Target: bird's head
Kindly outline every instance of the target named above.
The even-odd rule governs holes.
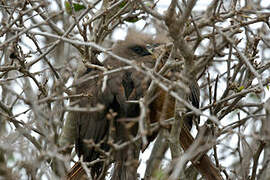
[[[126,37],[124,40],[120,40],[116,42],[114,46],[112,48],[112,52],[117,55],[124,58],[131,60],[135,60],[141,62],[145,62],[145,63],[149,62],[153,65],[155,61],[154,61],[157,56],[155,55],[157,54],[155,49],[156,49],[161,46],[164,46],[168,42],[168,38],[162,35],[155,36],[153,35],[140,32],[134,29],[129,29]],[[107,65],[109,65],[113,67],[116,66],[120,66],[125,65],[124,63],[111,57],[108,57],[105,61]]]

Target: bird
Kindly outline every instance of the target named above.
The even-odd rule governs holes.
[[[87,67],[82,65],[77,72],[75,94],[82,94],[82,96],[71,99],[72,104],[76,104],[81,108],[90,108],[98,107],[95,111],[83,112],[71,112],[76,119],[75,147],[77,155],[85,162],[89,162],[98,161],[90,166],[91,174],[94,178],[104,179],[110,162],[104,161],[107,157],[109,151],[113,148],[111,142],[120,144],[129,141],[138,134],[138,118],[141,112],[139,100],[144,97],[151,82],[151,78],[149,78],[143,73],[134,68],[126,68],[107,75],[103,75],[102,68]],[[149,69],[153,69],[156,63],[156,59],[149,47],[154,48],[166,44],[169,40],[164,36],[159,36],[153,37],[153,35],[142,33],[129,28],[126,38],[117,42],[112,48],[111,52],[116,55],[130,60],[139,66],[144,65]],[[114,170],[111,180],[133,180],[137,179],[136,167],[138,158],[138,154],[136,145],[131,143],[113,154],[113,161],[115,161]],[[164,110],[164,102],[168,96],[168,102],[165,108],[165,119],[173,117],[174,113],[175,99],[159,87],[156,87],[154,95],[148,105],[147,113],[149,117],[150,123],[158,122]],[[200,97],[198,84],[195,77],[189,82],[188,87],[190,88],[189,99],[191,103],[194,107],[199,108]],[[108,56],[103,63],[98,63],[97,66],[101,65],[108,70],[115,70],[128,65],[124,62],[112,56]],[[77,163],[67,177],[75,177],[74,172],[81,175],[84,174],[79,162]],[[187,127],[191,128],[193,116],[189,116],[185,121]],[[153,132],[148,135],[148,140],[151,141],[156,137],[157,132]],[[98,78],[87,78],[95,76]],[[128,161],[132,165],[127,165]],[[170,78],[166,75],[165,78]]]

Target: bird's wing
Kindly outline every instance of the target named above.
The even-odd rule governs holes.
[[[89,109],[96,107],[98,104],[102,104],[103,108],[97,111],[91,112],[75,112],[77,133],[76,134],[76,150],[79,156],[83,156],[84,161],[92,161],[98,158],[100,154],[90,141],[96,144],[99,144],[101,149],[107,151],[109,147],[106,143],[109,131],[111,118],[113,118],[115,134],[116,138],[113,139],[116,141],[126,141],[130,131],[120,122],[116,119],[138,117],[140,113],[139,104],[127,102],[130,100],[137,100],[142,97],[144,92],[141,88],[141,79],[143,76],[136,74],[136,70],[128,70],[108,75],[104,91],[102,91],[102,86],[105,78],[99,78],[85,81],[84,83],[79,84],[76,89],[76,93],[86,95],[86,97],[75,98],[81,108],[89,107]],[[86,73],[86,77],[82,76],[79,80],[80,81],[88,76],[97,75],[97,71],[92,70],[92,71]],[[136,128],[132,128],[132,134],[136,135]],[[96,167],[96,171],[100,171],[100,167]]]

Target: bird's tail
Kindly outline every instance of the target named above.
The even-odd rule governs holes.
[[[127,161],[117,161],[114,163],[114,167],[112,175],[111,180],[137,180],[137,169],[136,165],[131,163]]]
[[[69,171],[64,179],[65,180],[84,180],[84,179],[86,180],[87,178],[87,176],[80,162],[76,162],[73,166]]]
[[[139,153],[140,151],[136,144],[132,144],[127,147],[117,152],[116,153],[116,157],[114,165],[114,168],[112,173],[111,180],[137,180],[137,170],[139,163],[138,158],[139,160]]]

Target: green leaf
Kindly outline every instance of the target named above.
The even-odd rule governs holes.
[[[74,11],[77,12],[81,10],[86,9],[86,7],[82,4],[77,3],[73,3]],[[68,14],[72,14],[72,9],[71,4],[67,1],[65,1],[65,9]]]
[[[138,17],[129,17],[124,20],[127,22],[134,23],[140,20]]]
[[[128,3],[126,1],[122,1],[124,2],[120,3],[119,7],[122,8]]]
[[[245,87],[244,86],[240,86],[239,88],[238,86],[238,92],[241,92]]]
[[[165,174],[163,169],[159,169],[155,171],[154,174],[154,179],[160,180],[165,178],[166,176],[166,174]]]
[[[72,14],[72,9],[70,3],[67,1],[65,1],[65,9],[68,14]]]
[[[77,12],[81,10],[86,9],[86,8],[83,4],[73,3],[75,12]]]

